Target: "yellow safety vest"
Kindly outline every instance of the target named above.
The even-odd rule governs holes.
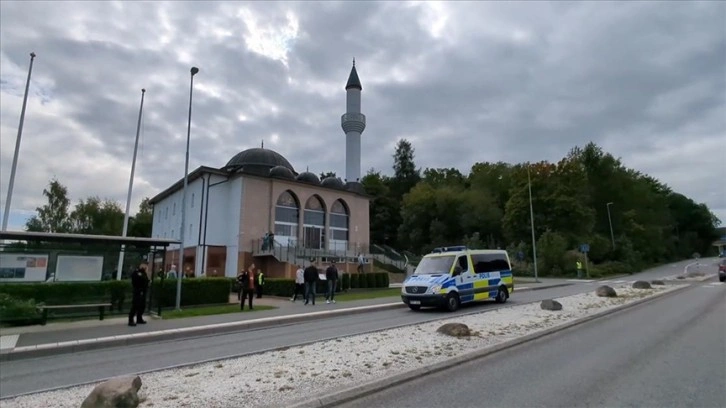
[[[582,263],[579,261],[577,261],[576,264],[577,269],[582,269]]]

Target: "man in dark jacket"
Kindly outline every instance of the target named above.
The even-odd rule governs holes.
[[[255,266],[253,262],[246,271],[244,271],[237,277],[237,281],[240,285],[241,299],[240,306],[241,310],[244,310],[244,305],[246,299],[249,303],[249,309],[253,311],[253,301],[255,285]]]
[[[132,303],[129,314],[128,326],[135,326],[138,324],[147,324],[143,319],[143,315],[146,305],[145,297],[149,282],[149,279],[146,271],[147,265],[142,263],[131,275],[132,291]]]
[[[335,291],[337,287],[337,283],[339,276],[337,268],[334,261],[330,265],[326,270],[327,290],[326,303],[336,303],[334,299]]]
[[[319,279],[317,266],[313,262],[304,270],[305,290],[305,301],[304,305],[307,305],[312,299],[312,305],[315,305],[316,289],[316,284]]]

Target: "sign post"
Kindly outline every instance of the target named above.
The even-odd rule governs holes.
[[[585,257],[585,261],[586,277],[589,278],[589,273],[588,258],[588,254],[590,247],[588,246],[590,245],[585,243],[580,245],[580,253],[581,251],[584,255]]]

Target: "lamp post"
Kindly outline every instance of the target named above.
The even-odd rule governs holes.
[[[534,225],[534,218],[532,198],[531,181],[530,170],[530,166],[528,163],[527,167],[528,179],[529,203],[530,210],[531,228],[532,242],[533,250],[534,272],[535,282],[539,282],[538,277],[537,257],[536,250],[536,245]]]
[[[141,89],[142,94],[139,113],[138,117],[137,126],[133,156],[130,177],[129,185],[126,204],[126,208],[122,233],[123,238],[127,236],[129,219],[130,205],[132,195],[132,191],[135,169],[138,147],[139,138],[143,108],[145,89]],[[116,279],[120,281],[122,274],[122,270],[124,265],[125,245],[122,245],[117,268],[117,274]]]
[[[608,215],[610,230],[612,246],[612,249],[615,250],[615,245],[614,234],[613,229],[611,216],[610,207],[613,203],[614,202],[608,202],[606,205]]]
[[[22,134],[29,90],[29,86],[31,78],[33,63],[36,54],[32,51],[29,56],[31,57],[22,106],[16,142],[7,193],[2,224],[2,231],[6,231],[8,223],[11,202],[15,176],[17,165]]]
[[[183,188],[182,194],[181,215],[180,242],[179,259],[180,258],[177,282],[176,295],[176,310],[180,310],[181,296],[181,285],[183,277],[184,261],[185,218],[188,180],[189,153],[191,124],[192,106],[193,78],[200,70],[196,67],[192,67],[190,71],[190,92],[188,118],[188,125],[186,143],[185,164]]]

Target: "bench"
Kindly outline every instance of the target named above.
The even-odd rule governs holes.
[[[76,309],[77,308],[98,308],[99,312],[99,320],[103,320],[105,313],[105,308],[113,306],[110,302],[108,303],[80,304],[70,305],[40,305],[36,307],[42,314],[41,326],[46,324],[48,317],[48,311],[51,310]]]

